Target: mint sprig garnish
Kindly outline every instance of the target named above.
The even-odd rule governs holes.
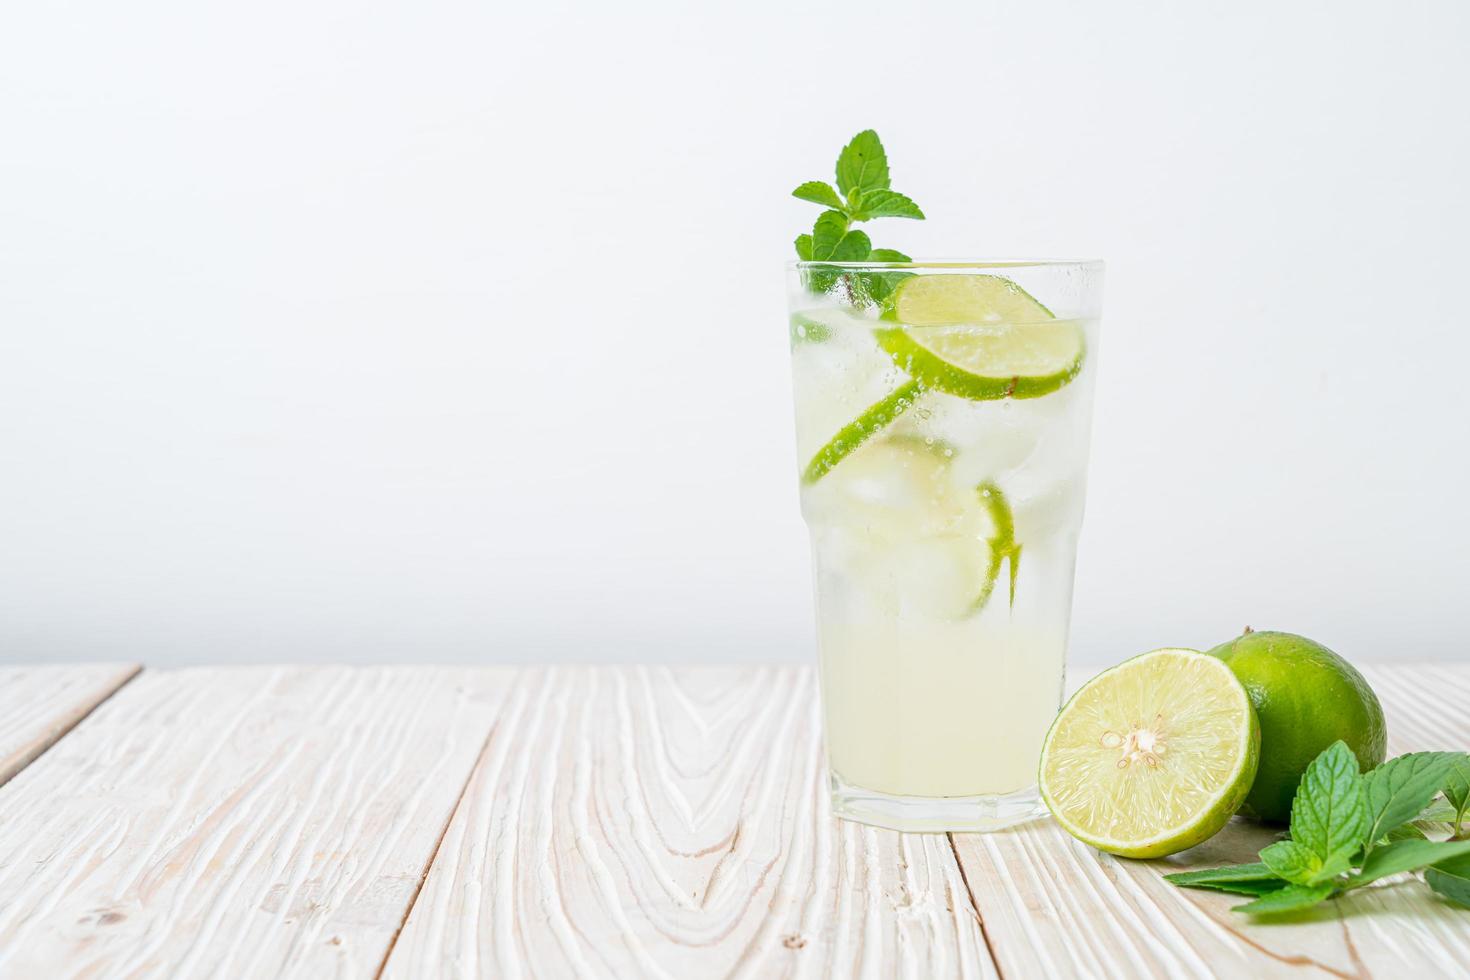
[[[1289,837],[1260,850],[1260,862],[1166,875],[1175,885],[1256,896],[1234,910],[1255,915],[1277,915],[1305,911],[1323,901],[1391,875],[1423,870],[1429,887],[1451,901],[1470,907],[1470,840],[1461,839],[1462,822],[1470,794],[1470,755],[1457,752],[1423,752],[1399,756],[1362,775],[1352,751],[1340,740],[1321,753],[1305,771],[1293,799]],[[1447,819],[1452,822],[1453,834],[1450,840],[1429,840],[1423,828]],[[1447,802],[1431,805],[1442,792]]]
[[[882,217],[899,217],[924,220],[924,213],[912,199],[891,189],[887,156],[876,132],[867,129],[853,138],[840,152],[836,165],[836,187],[822,181],[805,181],[792,192],[794,197],[826,208],[817,218],[811,233],[799,235],[794,243],[798,257],[803,261],[840,263],[867,262],[907,263],[911,259],[895,249],[874,249],[867,234],[852,225]],[[904,273],[864,273],[856,277],[842,277],[834,271],[812,270],[807,277],[808,285],[815,291],[824,292],[840,281],[845,281],[847,298],[854,306],[884,299]]]

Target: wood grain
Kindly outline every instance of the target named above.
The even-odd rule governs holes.
[[[627,667],[494,670],[303,668],[206,669],[145,674],[125,686],[0,789],[0,977],[421,977],[997,977],[1005,977],[1470,976],[1470,913],[1447,906],[1416,881],[1387,880],[1291,923],[1255,923],[1229,910],[1240,899],[1168,886],[1163,872],[1249,859],[1273,833],[1238,821],[1205,845],[1161,862],[1128,862],[1097,853],[1041,821],[995,835],[905,836],[833,820],[828,807],[814,672],[808,669]],[[1390,752],[1470,746],[1470,667],[1424,666],[1367,670],[1389,713]],[[128,667],[105,674],[0,674],[0,758],[32,757],[127,678]]]
[[[43,757],[0,789],[0,897],[0,976],[371,977],[378,971],[409,908],[488,733],[511,676],[507,671],[394,668],[214,668],[146,673],[107,702]]]
[[[1273,832],[1238,821],[1204,845],[1159,862],[1131,862],[1102,854],[1068,837],[1048,819],[993,835],[952,836],[1001,971],[1008,977],[1213,977],[1226,976],[1445,977],[1470,975],[1470,912],[1452,908],[1406,877],[1390,879],[1325,905],[1302,921],[1255,923],[1229,909],[1243,898],[1176,888],[1161,880],[1162,873],[1254,859],[1257,850],[1275,838]],[[1470,666],[1398,666],[1365,670],[1384,703],[1389,723],[1390,755],[1421,749],[1466,749],[1470,741]]]
[[[735,669],[555,668],[524,674],[511,696],[386,969],[389,977],[902,977],[994,977],[993,967],[948,841],[943,835],[905,836],[833,820],[828,808],[814,672],[795,668]]]
[[[0,785],[5,783],[52,745],[98,705],[136,674],[140,668],[132,664],[66,664],[31,666],[0,666]]]

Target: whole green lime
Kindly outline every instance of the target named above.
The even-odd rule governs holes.
[[[1248,630],[1241,636],[1207,652],[1225,661],[1244,686],[1258,716],[1261,732],[1260,760],[1257,775],[1241,812],[1266,822],[1283,823],[1289,819],[1294,794],[1305,768],[1324,750],[1340,738],[1354,752],[1362,771],[1383,763],[1386,753],[1386,726],[1380,702],[1362,675],[1334,651],[1302,636],[1281,632]]]

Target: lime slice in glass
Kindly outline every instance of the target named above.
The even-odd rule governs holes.
[[[1014,607],[1021,548],[1015,537],[1015,524],[1014,515],[1006,495],[994,481],[987,479],[976,488],[976,493],[990,516],[993,530],[987,542],[989,558],[984,581],[972,607],[975,612],[981,612],[987,604],[999,579],[1002,562],[1009,565],[1009,606]]]
[[[1054,318],[1049,310],[1010,280],[996,275],[914,275],[899,283],[885,319],[902,325],[879,327],[877,340],[899,367],[924,386],[972,400],[1039,397],[1063,387],[1081,371],[1085,350],[1084,336],[1078,323]]]
[[[1159,857],[1196,845],[1216,833],[1239,808],[1251,786],[1259,761],[1259,727],[1245,689],[1221,660],[1192,650],[1161,649],[1135,657],[1093,678],[1068,701],[1054,721],[1043,745],[1039,774],[1040,794],[1062,827],[1073,836],[1104,851],[1133,858]]]
[[[1015,282],[1002,276],[986,274],[932,274],[911,276],[899,283],[889,303],[890,312],[884,317],[914,326],[937,326],[988,323],[1023,323],[1054,319],[1054,314]]]
[[[909,380],[864,410],[860,415],[837,432],[812,458],[801,474],[802,483],[814,483],[826,475],[829,471],[872,437],[882,431],[912,406],[922,390],[917,382]]]

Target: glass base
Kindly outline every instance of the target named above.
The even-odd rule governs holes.
[[[868,825],[910,833],[973,832],[994,831],[1034,819],[1047,812],[1034,786],[1005,795],[984,795],[964,797],[919,797],[894,795],[866,789],[846,783],[834,772],[829,772],[833,813],[840,818]]]

